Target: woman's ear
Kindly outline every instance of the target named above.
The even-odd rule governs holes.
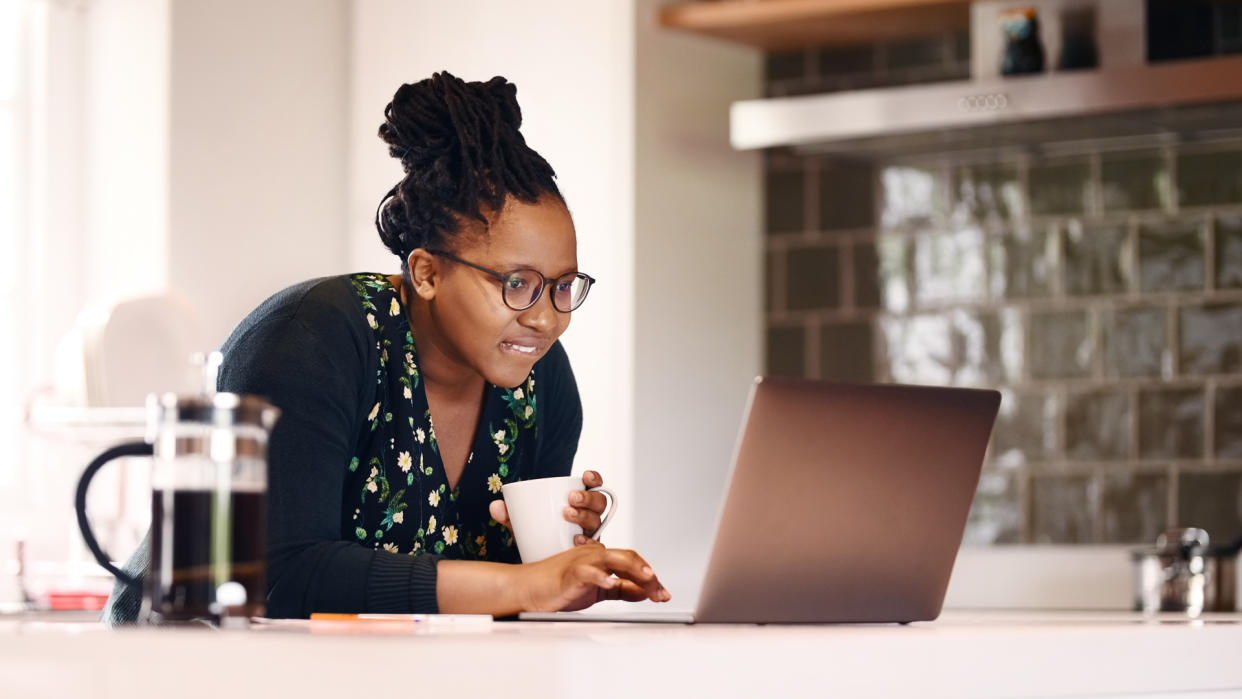
[[[420,247],[411,252],[407,259],[407,268],[411,278],[414,291],[425,301],[429,301],[434,298],[438,281],[438,260],[431,254]]]

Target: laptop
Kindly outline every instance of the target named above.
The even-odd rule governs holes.
[[[752,385],[717,521],[702,587],[694,611],[658,612],[618,610],[520,614],[520,620],[653,621],[684,623],[906,623],[939,617],[1000,401],[999,391],[886,384],[851,384],[788,378],[758,377]]]

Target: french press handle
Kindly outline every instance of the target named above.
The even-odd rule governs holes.
[[[111,559],[99,544],[90,527],[87,515],[87,492],[91,480],[102,467],[114,459],[125,457],[153,455],[153,445],[146,442],[130,442],[117,445],[101,453],[87,466],[79,480],[76,492],[75,505],[78,523],[84,542],[99,564],[118,579],[131,586],[140,587],[141,581],[113,564]]]

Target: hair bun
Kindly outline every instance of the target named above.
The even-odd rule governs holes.
[[[517,132],[521,125],[521,114],[516,95],[516,86],[501,76],[496,76],[486,82],[467,82],[443,70],[415,83],[402,85],[385,109],[385,122],[379,127],[379,136],[389,147],[390,156],[400,159],[407,173],[434,160],[437,155],[460,151],[464,142],[473,140],[472,135],[493,133],[497,127]]]

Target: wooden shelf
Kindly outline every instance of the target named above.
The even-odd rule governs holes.
[[[899,40],[968,29],[971,0],[720,0],[692,2],[661,8],[658,20],[662,26],[742,44],[769,51],[828,45],[840,46]]]

